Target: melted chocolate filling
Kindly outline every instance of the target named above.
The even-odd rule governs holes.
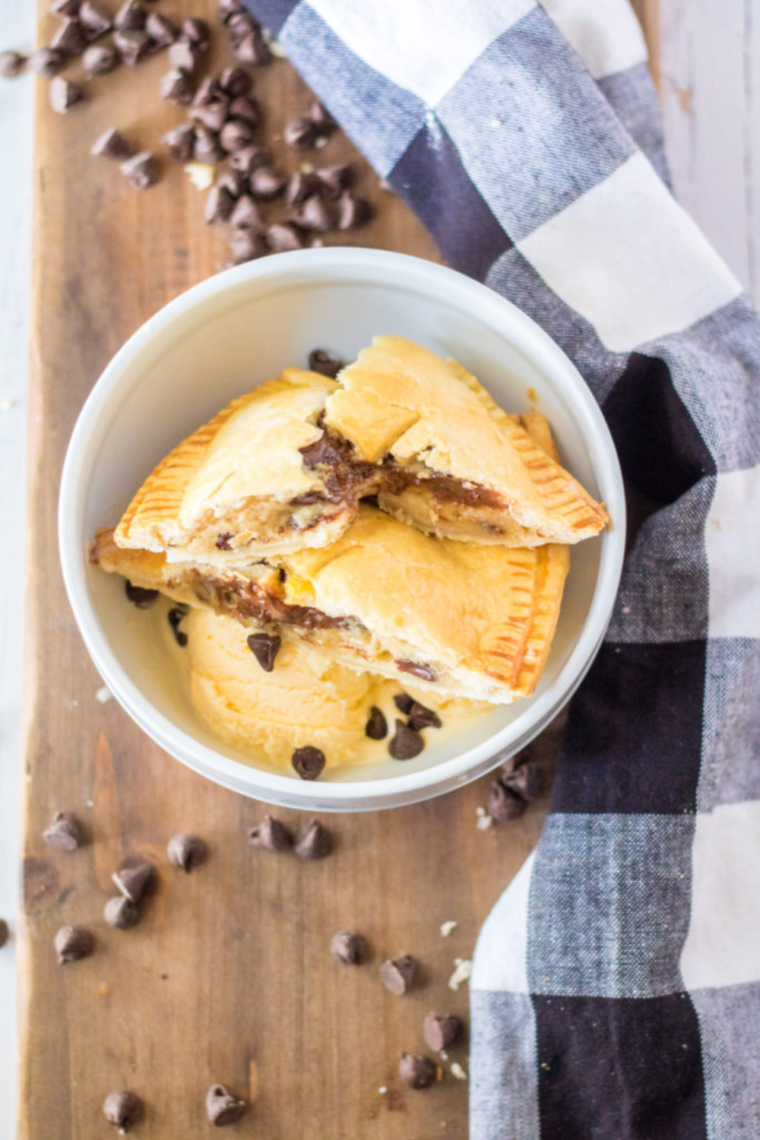
[[[435,682],[437,678],[435,673],[431,666],[425,663],[420,663],[409,660],[400,659],[395,661],[395,665],[400,671],[409,673],[421,679],[431,682]]]
[[[211,601],[244,619],[253,618],[261,624],[269,622],[298,626],[304,629],[355,628],[361,624],[348,617],[333,617],[314,607],[289,604],[281,598],[251,581],[240,580],[226,581],[222,579],[210,579],[194,572],[193,588],[201,601]]]

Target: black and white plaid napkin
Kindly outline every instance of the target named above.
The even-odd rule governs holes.
[[[599,401],[615,438],[639,527],[631,545],[609,636],[573,707],[549,818],[539,846],[488,918],[478,944],[472,981],[471,1140],[759,1140],[760,1131],[760,321],[734,277],[669,192],[660,118],[640,30],[625,0],[247,0],[307,80],[374,165],[425,222],[451,265],[489,284],[541,323],[573,359]]]

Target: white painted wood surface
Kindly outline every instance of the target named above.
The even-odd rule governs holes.
[[[755,298],[760,298],[760,4],[755,0],[661,0],[660,62],[666,133],[677,194]],[[24,484],[32,184],[31,161],[33,83],[28,79],[0,83],[0,263],[0,912],[15,930],[19,877],[22,752],[20,730],[22,696]],[[15,982],[13,942],[0,953],[0,1139],[13,1133]],[[0,48],[32,44],[34,4],[0,0]]]

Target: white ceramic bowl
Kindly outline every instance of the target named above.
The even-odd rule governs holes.
[[[483,774],[539,733],[569,699],[589,667],[604,635],[618,586],[624,546],[625,510],[621,476],[613,444],[597,405],[579,373],[555,343],[523,313],[485,287],[447,268],[398,254],[361,249],[321,249],[278,255],[227,271],[196,286],[167,305],[130,338],[101,375],[83,409],[71,438],[62,478],[59,512],[60,549],[67,592],[86,646],[105,683],[136,722],[166,751],[216,782],[257,799],[312,810],[356,811],[407,804],[448,791]],[[574,546],[560,622],[547,668],[533,698],[489,713],[446,744],[430,740],[421,756],[403,764],[392,760],[330,772],[317,782],[308,782],[255,765],[215,737],[195,716],[171,667],[164,664],[149,622],[134,621],[120,581],[88,565],[87,546],[97,526],[115,524],[146,473],[179,441],[231,399],[292,364],[302,365],[313,346],[328,347],[349,360],[379,332],[403,335],[458,360],[480,378],[505,409],[529,410],[529,388],[552,425],[564,464],[609,507],[612,525],[600,538]]]

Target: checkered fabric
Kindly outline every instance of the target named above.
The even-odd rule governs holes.
[[[247,0],[340,123],[431,230],[449,264],[487,283],[527,312],[558,341],[580,369],[604,410],[619,451],[636,523],[608,640],[573,704],[550,815],[538,848],[490,915],[479,939],[472,982],[471,1140],[759,1140],[760,1117],[760,321],[732,274],[670,193],[656,96],[649,79],[642,33],[624,0],[267,0]]]

